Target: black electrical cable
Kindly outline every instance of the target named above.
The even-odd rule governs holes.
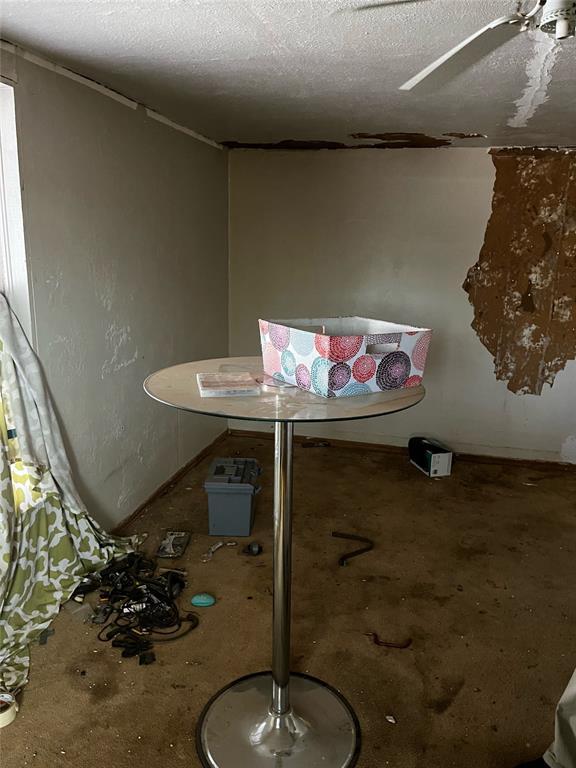
[[[103,642],[107,642],[112,638],[108,637],[102,637],[102,635],[107,629],[108,633],[113,628],[117,630],[114,635],[118,634],[121,632],[126,632],[136,628],[138,624],[133,622],[129,624],[118,624],[117,620],[113,619],[101,628],[97,636],[98,640]]]
[[[154,633],[162,635],[161,637],[153,636],[153,642],[170,642],[181,638],[193,631],[199,624],[199,617],[195,614],[188,614],[189,618],[181,619],[180,626],[184,623],[189,623],[189,625],[184,631],[179,634],[173,633]]]
[[[110,614],[106,623],[101,628],[97,636],[102,643],[112,641],[113,647],[123,647],[126,655],[136,655],[156,642],[170,642],[185,636],[199,625],[198,615],[191,612],[182,617],[174,599],[186,585],[179,574],[169,573],[156,577],[152,576],[156,563],[134,553],[116,564],[112,564],[99,574],[102,588],[101,597],[109,607]],[[187,623],[187,627],[182,632],[182,626]]]

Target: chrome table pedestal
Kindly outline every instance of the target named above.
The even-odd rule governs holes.
[[[289,663],[290,658],[292,457],[293,424],[297,422],[322,422],[364,419],[402,411],[419,403],[425,394],[422,386],[362,396],[326,399],[293,387],[271,392],[264,389],[258,397],[201,398],[196,381],[197,373],[249,371],[257,378],[262,378],[262,358],[224,358],[182,364],[153,373],[144,384],[145,391],[159,402],[183,410],[225,418],[275,422],[273,652],[272,671],[253,674],[235,681],[214,696],[204,709],[197,727],[197,751],[204,768],[350,768],[357,763],[360,744],[360,729],[354,712],[340,693],[322,681],[302,674],[290,674]]]
[[[291,513],[293,423],[278,421],[275,426],[274,531],[273,653],[272,672],[257,673],[237,680],[215,695],[205,708],[197,727],[197,749],[204,768],[350,768],[356,764],[360,746],[360,733],[358,721],[351,707],[339,693],[321,681],[308,676],[290,673],[291,554],[292,536]]]

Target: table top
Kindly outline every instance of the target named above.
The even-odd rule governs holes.
[[[183,410],[220,417],[258,421],[315,422],[340,421],[375,417],[404,410],[418,404],[426,393],[422,386],[352,397],[325,398],[294,387],[277,388],[273,387],[264,387],[259,395],[253,396],[204,398],[200,396],[196,375],[200,373],[234,373],[247,370],[258,380],[263,381],[262,357],[232,357],[191,362],[166,368],[150,375],[144,383],[144,389],[149,396],[162,403]]]

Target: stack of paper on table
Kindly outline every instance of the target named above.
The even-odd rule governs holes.
[[[260,394],[260,386],[250,372],[241,372],[223,373],[197,373],[197,380],[198,386],[201,397],[220,397],[243,396],[256,396]]]

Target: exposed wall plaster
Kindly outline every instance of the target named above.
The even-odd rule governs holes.
[[[439,147],[450,146],[452,142],[446,138],[441,138],[431,137],[421,133],[389,132],[384,133],[357,133],[351,134],[352,138],[359,139],[375,139],[381,142],[380,147],[385,148],[435,148]]]
[[[434,148],[452,146],[451,138],[440,138],[428,136],[422,133],[398,132],[376,133],[360,133],[350,134],[351,138],[358,140],[377,140],[373,143],[351,144],[326,140],[286,139],[278,142],[266,143],[227,141],[221,143],[229,149],[272,149],[313,150],[328,149],[332,150],[343,149],[377,149]],[[466,138],[475,138],[481,134],[447,133],[443,137]]]
[[[131,331],[130,326],[122,327],[112,323],[106,332],[105,336],[108,343],[112,350],[112,354],[111,358],[106,360],[102,366],[101,375],[102,379],[114,372],[118,371],[133,364],[138,359],[138,351],[137,347],[130,357],[126,357],[128,344],[131,342]]]
[[[526,74],[528,78],[528,82],[521,96],[513,103],[516,107],[516,114],[508,122],[508,126],[512,128],[525,128],[540,106],[548,100],[548,91],[552,78],[552,72],[560,47],[557,40],[553,37],[537,30],[527,32],[533,41],[534,47],[533,54],[526,64]]]
[[[458,132],[448,132],[441,135],[448,137],[460,139],[471,139],[482,138],[484,139],[488,137],[484,134],[475,132],[470,133]]]
[[[576,151],[502,149],[491,151],[496,172],[491,214],[479,260],[469,271],[464,287],[474,308],[473,326],[482,342],[494,357],[496,378],[508,381],[508,389],[519,394],[541,394],[544,384],[552,385],[557,373],[565,367],[567,361],[576,358]]]
[[[340,142],[336,142],[320,140],[300,140],[286,139],[276,142],[241,142],[230,140],[223,141],[222,145],[229,149],[271,149],[275,150],[280,149],[303,150],[336,149],[346,149],[347,145]]]

